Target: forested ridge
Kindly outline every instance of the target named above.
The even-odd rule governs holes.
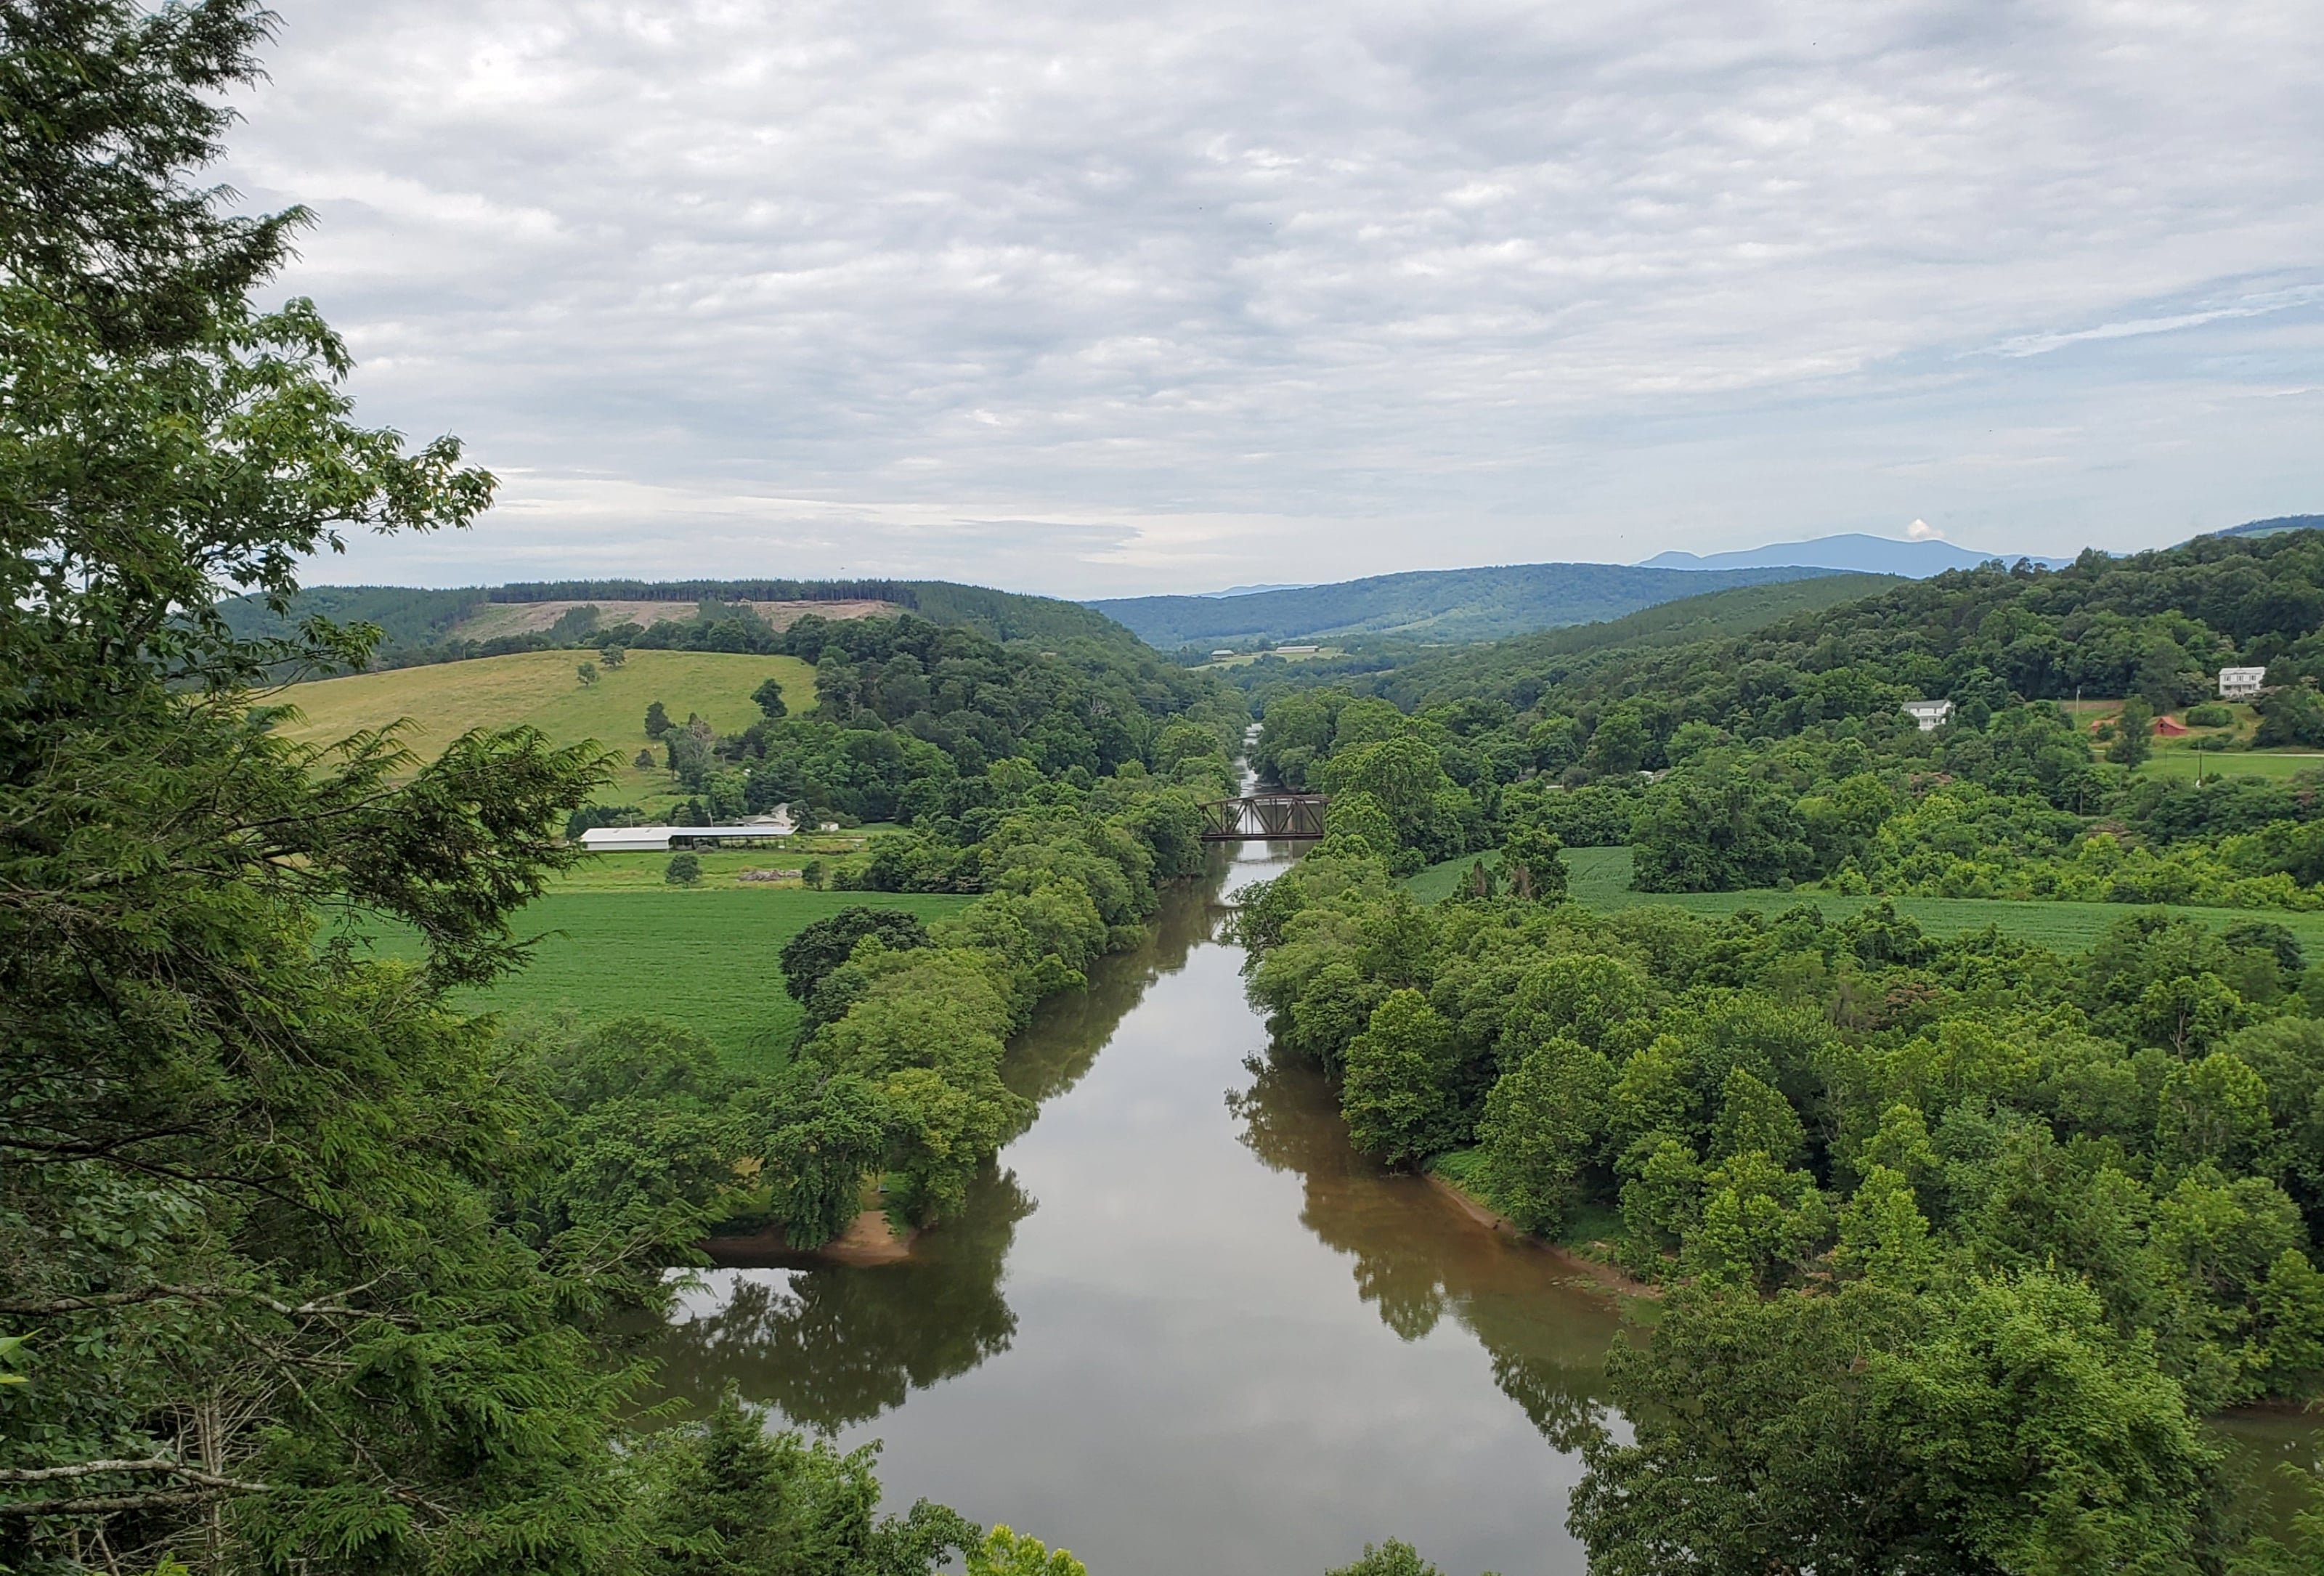
[[[1413,572],[1223,597],[1167,595],[1100,600],[1088,604],[1158,648],[1373,635],[1429,641],[1473,641],[1615,617],[1654,604],[1731,587],[1814,578],[1829,571],[1793,567],[1697,571],[1566,562]]]

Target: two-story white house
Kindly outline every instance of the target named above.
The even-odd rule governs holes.
[[[2244,700],[2257,696],[2264,685],[2266,670],[2264,667],[2223,668],[2218,673],[2218,694],[2222,700]]]
[[[1923,700],[1904,703],[1901,710],[1915,719],[1921,732],[1933,731],[1950,721],[1955,710],[1955,703],[1949,699]]]

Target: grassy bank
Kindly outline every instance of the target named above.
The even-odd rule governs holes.
[[[1806,891],[1752,890],[1723,893],[1664,894],[1632,891],[1632,851],[1624,847],[1570,849],[1564,853],[1573,900],[1602,911],[1661,904],[1711,917],[1752,908],[1772,915],[1800,903],[1811,903],[1832,918],[1851,915],[1880,899]],[[1996,900],[1904,897],[1888,900],[1933,935],[1949,935],[1996,924],[2006,933],[2065,953],[2084,952],[2110,926],[2135,909],[2128,904]],[[2254,917],[2282,925],[2299,937],[2311,955],[2324,954],[2324,914],[2185,907],[2173,908],[2216,928]],[[1477,854],[1431,866],[1406,880],[1405,887],[1425,901],[1439,901],[1453,893]]]
[[[369,673],[291,686],[271,698],[298,707],[301,719],[281,727],[283,735],[306,742],[326,742],[408,717],[416,724],[410,742],[425,757],[471,728],[533,724],[560,745],[592,740],[618,753],[622,763],[614,781],[598,796],[603,803],[648,803],[673,794],[669,773],[659,766],[638,769],[631,761],[648,743],[642,725],[649,703],[659,699],[675,723],[697,713],[722,733],[738,733],[761,715],[750,696],[769,677],[779,680],[791,711],[804,713],[815,701],[813,669],[797,658],[684,651],[632,651],[620,668],[600,668],[596,684],[581,686],[576,668],[594,652],[555,650]]]
[[[904,908],[929,921],[957,912],[968,898],[802,890],[768,886],[715,886],[680,889],[659,885],[627,889],[561,889],[543,897],[519,916],[520,934],[543,936],[528,968],[464,1000],[463,1005],[504,1012],[570,1010],[586,1020],[640,1013],[669,1019],[706,1034],[737,1064],[763,1064],[787,1056],[801,1018],[801,1009],[787,994],[777,962],[782,945],[807,925],[857,903]],[[382,935],[372,943],[383,956],[417,956],[418,945],[410,936]],[[738,862],[752,855],[717,855]]]

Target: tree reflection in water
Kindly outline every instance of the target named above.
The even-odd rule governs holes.
[[[1009,1347],[1018,1323],[999,1287],[1016,1226],[1035,1206],[1010,1172],[990,1172],[973,1186],[969,1208],[960,1221],[921,1238],[910,1259],[877,1267],[725,1270],[704,1276],[709,1289],[732,1291],[715,1309],[672,1323],[658,1348],[663,1390],[700,1407],[732,1382],[748,1400],[772,1405],[798,1425],[828,1433],[868,1420],[902,1404],[909,1393],[966,1372]]]
[[[1480,1227],[1457,1203],[1422,1177],[1389,1172],[1357,1153],[1348,1142],[1333,1091],[1318,1070],[1269,1056],[1247,1062],[1252,1084],[1226,1097],[1230,1110],[1242,1123],[1241,1141],[1270,1168],[1297,1175],[1305,1184],[1301,1222],[1328,1247],[1351,1257],[1357,1293],[1401,1339],[1415,1341],[1431,1333],[1449,1313],[1490,1355],[1495,1382],[1557,1449],[1572,1452],[1596,1423],[1600,1408],[1604,1355],[1622,1317],[1612,1298],[1576,1283],[1572,1267],[1537,1245]]]

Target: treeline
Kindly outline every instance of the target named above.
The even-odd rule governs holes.
[[[480,587],[438,590],[388,586],[325,586],[301,589],[281,612],[269,607],[263,595],[226,596],[217,604],[216,613],[236,637],[251,641],[294,639],[300,623],[318,616],[341,625],[369,624],[382,631],[373,659],[380,666],[401,665],[398,653],[431,650],[447,642],[452,628],[487,603],[490,593]]]
[[[511,584],[489,589],[485,598],[495,604],[585,603],[597,600],[706,603],[867,600],[887,602],[909,610],[918,606],[916,594],[908,584],[887,579],[836,580],[804,580],[784,579],[649,581],[628,579],[599,579]]]
[[[1416,905],[1365,837],[1340,834],[1245,904],[1251,989],[1283,1053],[1311,1059],[1336,1077],[1352,1139],[1390,1163],[1434,1166],[1529,1229],[1590,1243],[1671,1294],[1649,1349],[1617,1356],[1614,1390],[1636,1435],[1589,1431],[1572,1520],[1599,1569],[2222,1570],[2312,1569],[2251,1530],[2199,1418],[2242,1402],[2324,1397],[2324,1026],[2305,1015],[2310,969],[2287,932],[2257,925],[2221,935],[2158,913],[2127,917],[2085,958],[2067,959],[1987,931],[1939,943],[1883,905],[1836,924],[1808,908],[1709,922],[1664,908],[1605,915],[1505,898]],[[2324,1513],[2311,1513],[2310,1559],[2324,1552]]]

